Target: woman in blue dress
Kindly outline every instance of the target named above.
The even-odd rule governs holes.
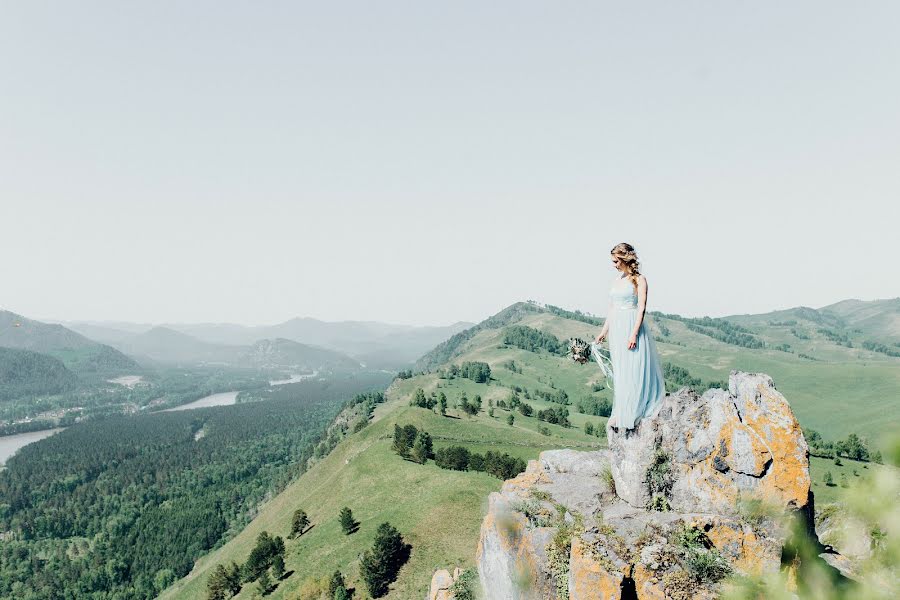
[[[647,280],[639,271],[639,263],[634,249],[629,243],[620,243],[611,250],[612,262],[621,275],[611,285],[609,308],[603,327],[594,342],[599,345],[608,336],[610,360],[612,366],[614,399],[609,425],[614,428],[633,429],[640,420],[654,411],[665,395],[665,386],[660,361],[652,335],[644,321],[647,297]]]

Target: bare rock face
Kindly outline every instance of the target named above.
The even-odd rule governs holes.
[[[808,504],[810,486],[808,448],[798,423],[784,397],[776,390],[770,376],[732,371],[729,380],[729,390],[710,389],[700,397],[686,388],[666,397],[653,416],[643,419],[632,432],[607,428],[612,467],[619,496],[634,507],[646,507],[651,500],[652,486],[648,486],[647,471],[657,453],[663,452],[670,462],[672,484],[669,504],[673,510],[735,514],[738,496],[752,495],[785,509],[800,509]]]
[[[454,600],[455,596],[451,588],[460,576],[461,570],[457,566],[452,574],[446,569],[439,569],[434,572],[429,592],[426,600]]]
[[[748,514],[744,502],[748,498],[781,514],[787,511],[812,511],[807,444],[789,406],[767,375],[731,372],[728,390],[711,390],[700,396],[686,389],[666,397],[657,411],[628,433],[608,429],[609,449],[587,452],[568,450],[546,451],[489,498],[489,510],[483,521],[476,559],[481,583],[486,600],[513,600],[567,598],[571,600],[600,600],[626,598],[701,600],[718,596],[718,581],[730,572],[757,574],[779,570],[786,533],[772,513]]]
[[[531,499],[529,491],[539,484],[553,483],[539,462],[531,459],[524,472],[504,483],[499,493],[490,493],[488,512],[482,524],[476,556],[480,582],[486,598],[501,600],[519,600],[544,598],[554,586],[550,580],[546,547],[556,530],[535,518],[529,519],[525,504]]]

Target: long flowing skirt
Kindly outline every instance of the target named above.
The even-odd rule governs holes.
[[[652,334],[646,326],[646,314],[638,332],[636,348],[628,350],[628,341],[635,325],[638,312],[636,308],[617,309],[611,320],[608,335],[609,347],[614,379],[614,399],[612,411],[616,426],[632,429],[639,420],[653,412],[665,395],[665,385],[660,360]]]

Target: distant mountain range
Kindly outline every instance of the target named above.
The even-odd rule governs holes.
[[[367,321],[328,322],[310,318],[296,318],[279,324],[253,327],[227,323],[171,324],[157,326],[117,322],[66,322],[66,326],[91,338],[113,346],[135,356],[159,357],[159,352],[173,345],[193,356],[208,356],[212,360],[218,360],[232,352],[236,347],[251,345],[261,340],[288,340],[311,346],[316,346],[345,354],[373,368],[400,369],[412,365],[414,361],[442,341],[473,325],[466,322],[458,322],[448,326],[409,326]],[[190,340],[183,338],[176,342],[176,334],[190,336]]]
[[[780,322],[798,319],[817,323],[824,327],[828,326],[851,329],[866,335],[892,341],[900,341],[900,298],[893,298],[867,301],[855,299],[845,300],[816,309],[805,307],[798,307],[755,315],[732,315],[724,318],[741,324],[764,325],[774,322]]]
[[[32,320],[8,311],[0,311],[0,347],[27,350],[47,355],[57,359],[68,369],[83,378],[115,376],[126,373],[133,373],[141,369],[136,362],[121,352],[108,345],[97,342],[59,324],[50,324]]]

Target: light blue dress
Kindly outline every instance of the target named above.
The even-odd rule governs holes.
[[[655,410],[665,395],[665,385],[660,360],[652,334],[647,326],[647,317],[646,313],[639,329],[635,349],[628,349],[628,342],[638,317],[638,299],[633,285],[627,277],[613,281],[610,291],[608,342],[613,375],[614,399],[611,417],[615,418],[616,427],[633,429],[638,421]]]

